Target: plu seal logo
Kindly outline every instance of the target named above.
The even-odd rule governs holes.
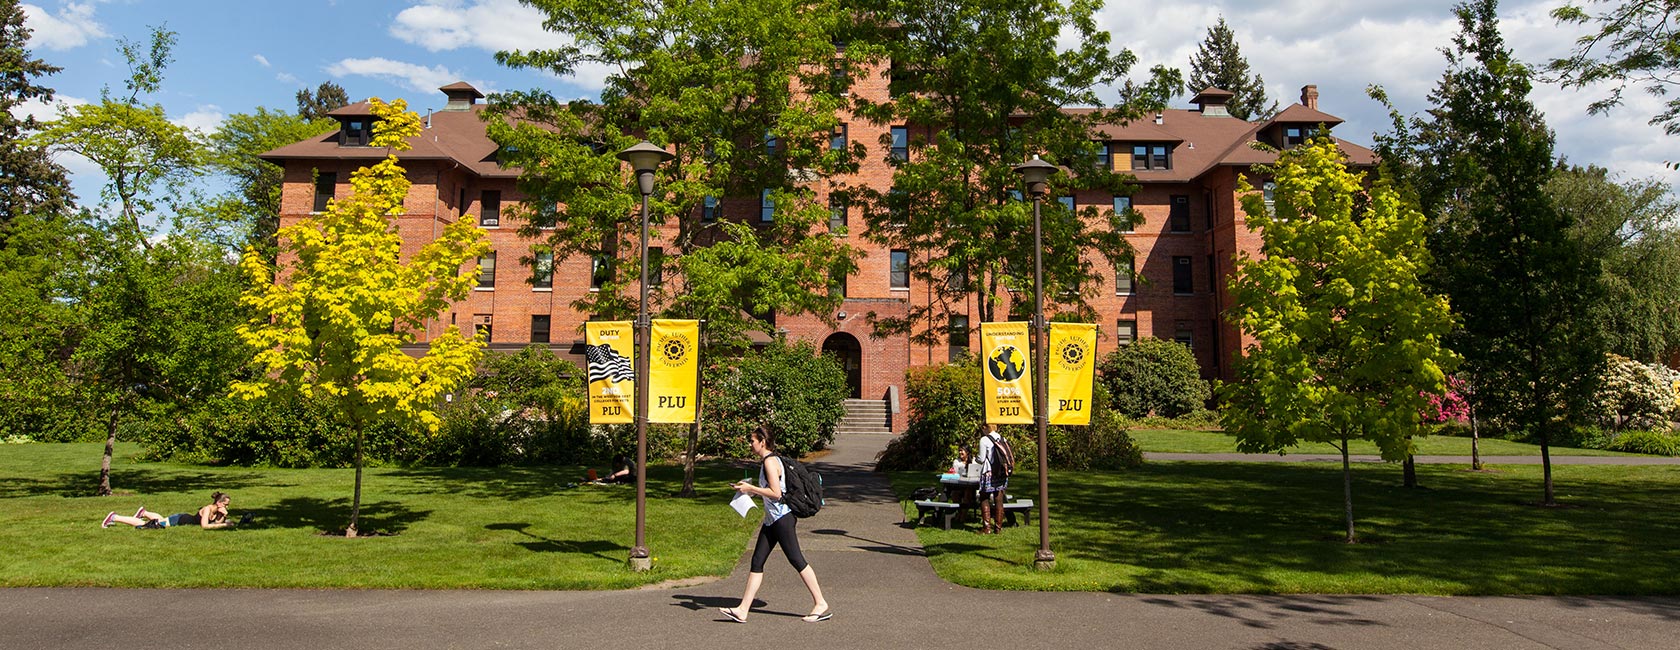
[[[994,379],[1006,382],[1012,382],[1017,380],[1025,374],[1025,357],[1015,345],[1001,345],[995,349],[988,355],[987,366],[988,371]]]
[[[1076,371],[1082,369],[1086,364],[1089,358],[1089,353],[1083,341],[1071,339],[1063,342],[1057,350],[1057,358],[1062,367],[1068,370]]]
[[[678,334],[671,334],[663,337],[659,342],[658,347],[659,352],[658,357],[665,366],[676,368],[683,366],[691,350],[691,343],[685,336]]]

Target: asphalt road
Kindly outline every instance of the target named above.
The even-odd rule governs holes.
[[[746,626],[728,621],[715,611],[738,600],[745,580],[744,563],[727,579],[698,584],[616,592],[0,589],[0,650],[108,648],[145,649],[444,648],[729,648],[1124,648],[1272,650],[1567,649],[1680,648],[1680,600],[1564,597],[1464,598],[1394,596],[1189,596],[992,592],[953,586],[936,578],[883,478],[864,471],[886,436],[854,436],[841,441],[832,455],[816,463],[827,481],[829,504],[818,517],[800,522],[801,540],[835,611],[833,620],[812,624],[799,620],[811,604],[796,575],[779,555],[773,556],[753,615]]]

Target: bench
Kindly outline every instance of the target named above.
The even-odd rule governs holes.
[[[1034,506],[1034,502],[1030,499],[1015,499],[1015,500],[1004,503],[1003,508],[1008,520],[1008,525],[1014,526],[1017,512],[1020,512],[1025,520],[1030,523]]]
[[[943,530],[949,531],[954,518],[961,509],[961,505],[957,503],[931,500],[916,500],[914,503],[918,512],[916,521],[919,525],[925,517],[931,515],[939,517]]]

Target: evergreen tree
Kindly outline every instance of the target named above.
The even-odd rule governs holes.
[[[1278,106],[1274,100],[1268,107],[1263,77],[1257,74],[1250,76],[1250,65],[1242,54],[1233,32],[1222,15],[1216,24],[1207,30],[1207,35],[1190,61],[1189,91],[1196,93],[1211,86],[1234,93],[1227,107],[1232,116],[1245,120],[1265,118],[1277,112]]]
[[[296,91],[297,116],[309,121],[328,119],[328,113],[349,104],[349,100],[346,90],[332,81],[321,83],[313,93],[307,89]]]
[[[1464,370],[1474,388],[1472,404],[1478,419],[1540,444],[1544,468],[1544,503],[1554,504],[1549,445],[1569,427],[1586,419],[1605,357],[1602,331],[1596,322],[1602,293],[1601,270],[1575,236],[1573,216],[1559,210],[1547,188],[1554,171],[1553,136],[1530,99],[1532,71],[1513,58],[1499,31],[1496,0],[1475,0],[1455,7],[1462,29],[1445,53],[1449,66],[1432,94],[1427,118],[1395,118],[1395,132],[1378,138],[1378,149],[1392,178],[1411,186],[1424,212],[1433,218],[1429,248],[1439,263],[1431,279],[1439,291],[1449,296],[1461,322],[1448,344],[1464,358]]]
[[[26,47],[31,30],[24,25],[24,15],[19,0],[0,0],[0,247],[6,246],[6,225],[21,215],[31,213],[61,214],[66,211],[70,200],[65,170],[52,161],[46,148],[25,141],[24,137],[39,126],[33,117],[19,118],[12,113],[19,105],[32,100],[51,102],[54,90],[39,84],[40,78],[60,72],[59,68],[31,58]]]

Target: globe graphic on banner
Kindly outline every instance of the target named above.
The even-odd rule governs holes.
[[[987,365],[988,370],[994,379],[1011,382],[1020,378],[1025,373],[1025,357],[1017,347],[1010,345],[1004,345],[996,349],[988,356]]]

